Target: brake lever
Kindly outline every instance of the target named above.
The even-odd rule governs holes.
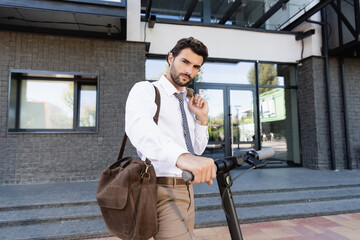
[[[259,160],[259,156],[257,152],[252,150],[249,150],[244,156],[244,161],[248,163],[250,165],[254,167],[254,169],[262,168],[266,166],[268,164],[282,164],[282,162],[280,161],[265,161]]]
[[[256,169],[265,167],[268,163],[267,161],[262,161],[255,158],[249,158],[244,161],[246,162],[250,165],[252,166]]]
[[[262,168],[266,166],[268,165],[266,164],[282,164],[282,162],[280,161],[265,161],[259,160],[255,158],[249,158],[244,161],[246,162],[250,165],[254,167],[254,169],[257,169]]]

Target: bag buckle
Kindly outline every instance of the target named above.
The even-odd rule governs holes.
[[[150,179],[150,172],[149,174],[148,170],[151,165],[152,164],[147,164],[144,160],[145,167],[146,165],[145,171],[141,174],[141,178],[145,178]]]

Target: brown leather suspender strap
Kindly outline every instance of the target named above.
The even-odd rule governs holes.
[[[153,85],[155,89],[155,102],[157,106],[157,110],[153,118],[155,123],[158,124],[159,115],[160,109],[161,100],[160,99],[160,93],[158,89],[155,85]],[[118,159],[119,161],[123,156],[123,155],[125,148],[126,143],[128,138],[126,133],[125,131],[123,138],[121,147],[119,152]]]
[[[157,106],[157,110],[155,115],[154,115],[153,119],[156,124],[158,124],[159,117],[160,107],[160,93],[157,87],[154,84],[155,92],[155,102]]]

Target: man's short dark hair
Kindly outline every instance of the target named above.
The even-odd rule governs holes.
[[[180,39],[171,51],[170,51],[174,57],[174,58],[184,49],[189,48],[195,53],[203,57],[203,63],[205,62],[208,56],[208,50],[206,46],[200,41],[191,37],[187,38],[184,38]]]

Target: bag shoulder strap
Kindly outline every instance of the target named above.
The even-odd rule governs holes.
[[[154,122],[157,124],[158,124],[160,108],[161,102],[160,93],[158,89],[155,85],[153,85],[155,90],[155,102],[157,106],[157,110],[153,118]],[[128,138],[126,133],[125,131],[123,138],[121,147],[119,152],[118,159],[118,160],[122,158],[125,148],[126,143]]]

